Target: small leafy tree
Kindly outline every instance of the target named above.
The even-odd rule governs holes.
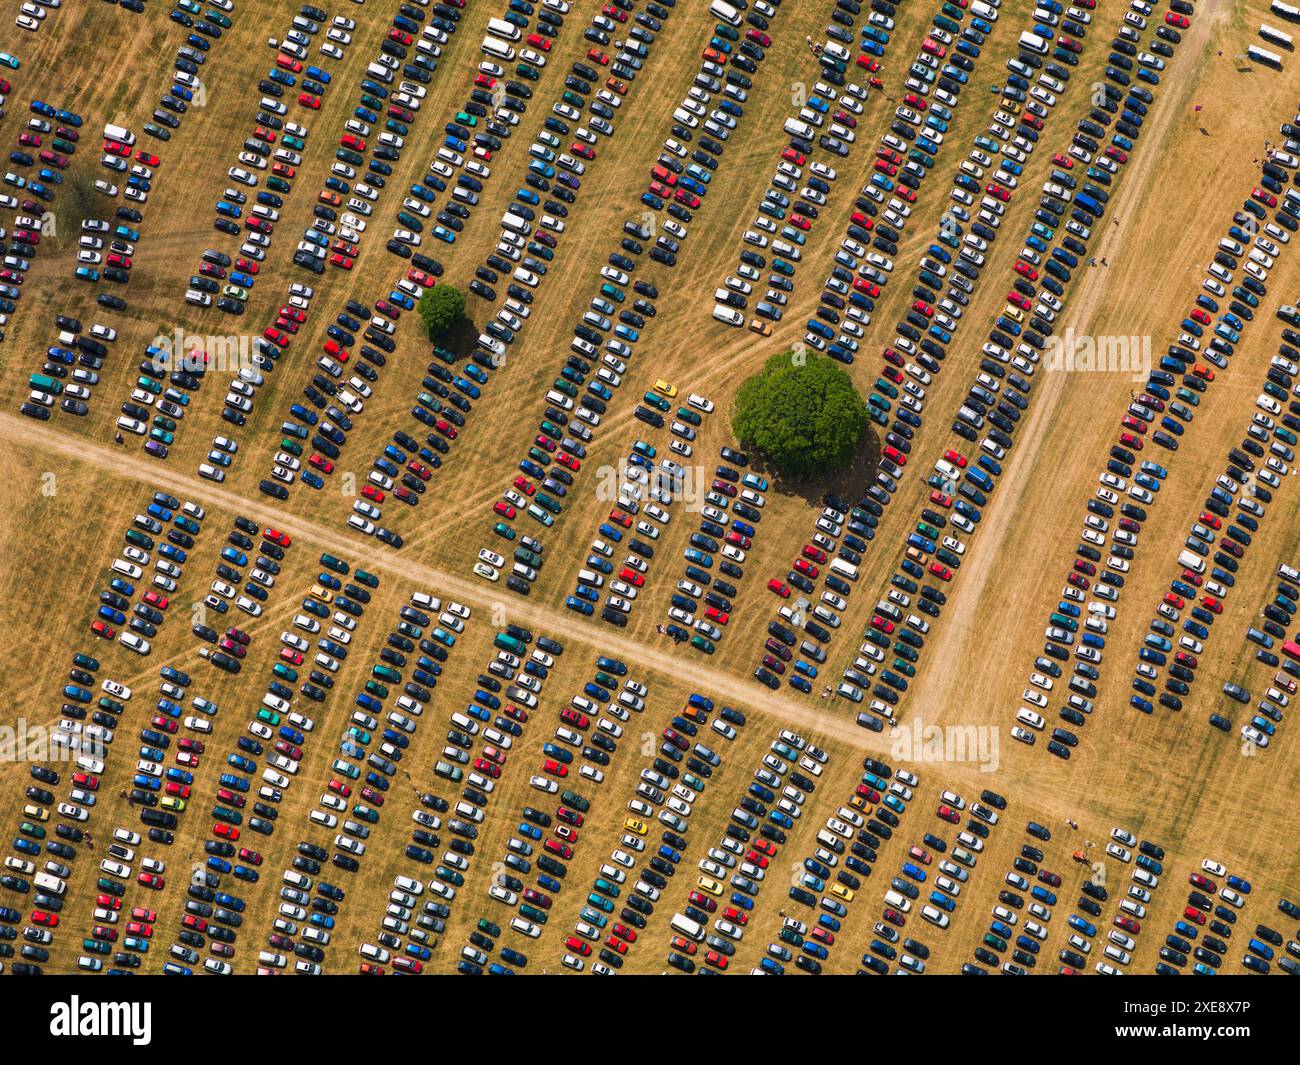
[[[466,302],[465,294],[454,286],[446,284],[438,284],[423,293],[418,302],[417,309],[431,341],[438,342],[452,332],[463,320]]]
[[[739,441],[761,453],[778,471],[797,478],[839,471],[851,463],[870,419],[849,375],[827,358],[811,354],[795,358],[791,352],[769,358],[762,371],[745,382],[738,392],[732,427]]]

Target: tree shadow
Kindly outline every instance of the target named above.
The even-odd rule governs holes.
[[[468,358],[475,348],[480,330],[467,314],[461,318],[451,329],[445,332],[437,343],[456,354],[458,358]]]
[[[850,463],[844,469],[799,477],[780,472],[761,455],[755,452],[750,453],[751,468],[768,479],[774,492],[802,499],[806,504],[821,507],[827,494],[839,496],[853,505],[875,481],[875,473],[881,454],[881,443],[873,425],[869,424],[863,433]]]

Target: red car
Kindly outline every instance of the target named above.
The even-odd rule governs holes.
[[[1030,280],[1036,280],[1039,276],[1037,271],[1029,264],[1023,260],[1017,260],[1013,267],[1015,271]]]
[[[821,564],[825,564],[827,560],[826,552],[820,548],[812,545],[804,545],[801,552],[804,557]]]
[[[335,266],[347,270],[351,270],[355,260],[351,257],[336,252],[330,255],[330,263]]]
[[[986,187],[986,192],[990,195],[999,200],[1007,203],[1011,199],[1011,194],[1009,190],[997,183],[989,183]]]
[[[321,102],[320,98],[309,93],[305,92],[301,92],[297,98],[298,104],[313,110],[317,110],[321,107]]]
[[[946,805],[939,805],[937,812],[937,816],[941,819],[953,824],[957,824],[960,818],[957,811]]]
[[[929,567],[929,571],[944,581],[951,581],[953,574],[952,570],[946,566],[938,562],[932,562]]]
[[[543,767],[544,771],[558,777],[566,777],[568,773],[568,769],[566,765],[553,759],[545,759]]]
[[[820,572],[818,567],[810,562],[802,558],[795,561],[793,568],[811,579],[815,579]]]
[[[883,455],[900,467],[906,464],[908,456],[891,445],[886,445],[883,449]]]
[[[40,910],[33,910],[31,916],[31,920],[34,924],[41,925],[48,927],[56,927],[59,923],[59,917],[55,914]]]
[[[98,637],[111,640],[116,637],[116,630],[101,620],[95,620],[91,625],[91,631]]]
[[[1188,28],[1190,24],[1189,19],[1185,16],[1171,11],[1165,13],[1165,21],[1169,25],[1184,29]]]
[[[1187,919],[1198,925],[1204,925],[1206,920],[1205,916],[1198,908],[1188,905],[1183,912],[1183,916]]]
[[[574,935],[571,935],[565,939],[565,947],[584,957],[590,955],[591,951],[591,947],[588,943]]]
[[[778,579],[774,578],[769,580],[767,585],[768,589],[783,598],[789,598],[791,591],[788,585]]]
[[[162,890],[165,885],[165,878],[159,875],[145,872],[141,872],[137,877],[137,881],[144,886],[154,890]]]
[[[1114,925],[1130,933],[1136,934],[1140,932],[1140,923],[1127,915],[1119,914],[1114,917],[1113,921]]]
[[[239,829],[224,822],[218,822],[213,825],[212,831],[214,835],[233,841],[237,840],[240,835]]]
[[[968,460],[964,455],[952,449],[946,449],[943,458],[961,468],[966,468]]]

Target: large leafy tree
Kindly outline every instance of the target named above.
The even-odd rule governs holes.
[[[849,375],[828,358],[809,354],[784,353],[769,358],[762,371],[744,383],[738,393],[732,427],[739,441],[761,453],[780,472],[798,478],[838,471],[850,464],[870,419]]]
[[[438,284],[424,292],[417,303],[417,310],[427,330],[430,341],[436,342],[444,338],[461,323],[464,317],[466,298],[462,291],[449,284]]]

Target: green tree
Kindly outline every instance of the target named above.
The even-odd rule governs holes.
[[[850,464],[870,419],[849,375],[827,358],[811,354],[797,358],[791,352],[769,358],[762,371],[745,382],[738,392],[732,428],[740,442],[758,451],[782,473],[795,477],[834,472]]]
[[[438,284],[423,293],[418,302],[417,309],[431,341],[437,342],[443,339],[462,322],[466,303],[465,293],[450,284]]]

